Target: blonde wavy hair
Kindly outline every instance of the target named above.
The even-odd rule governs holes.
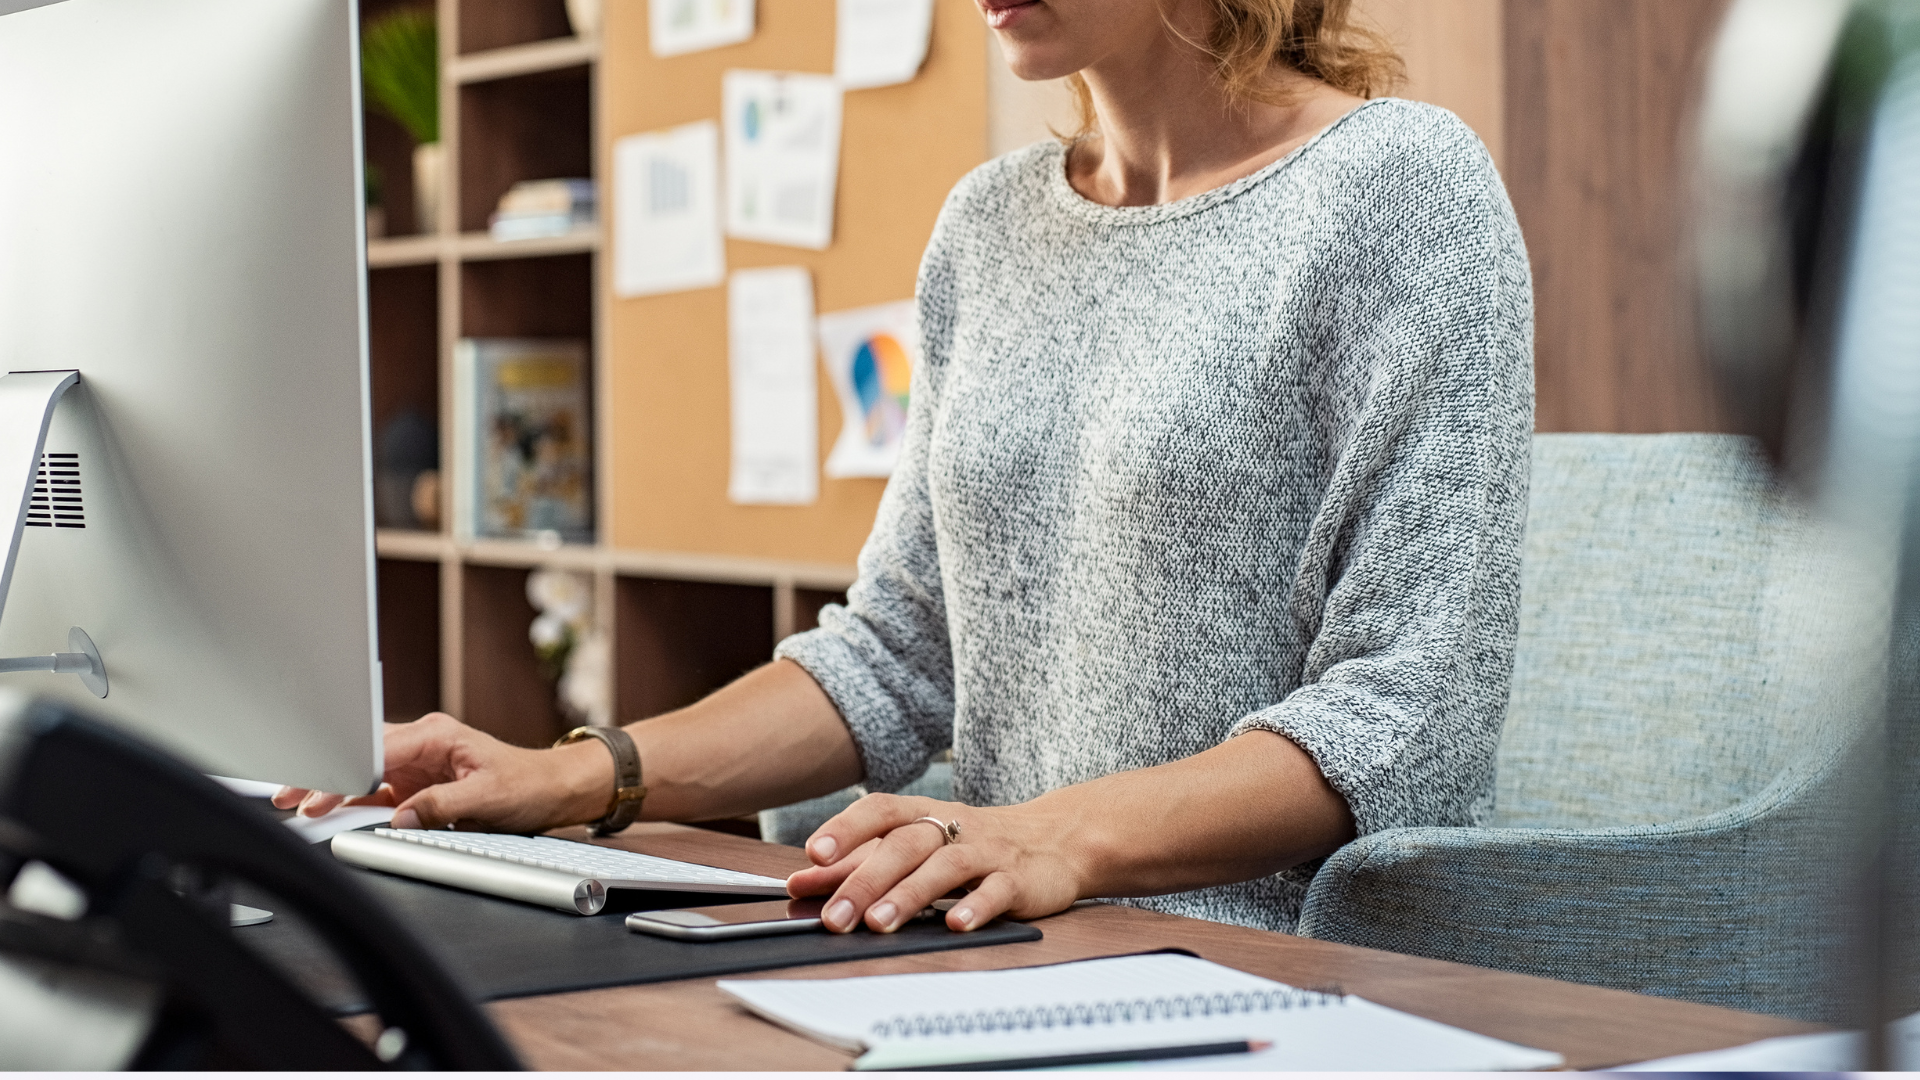
[[[1280,64],[1358,97],[1371,98],[1392,90],[1405,79],[1405,65],[1394,46],[1379,32],[1357,24],[1352,17],[1352,0],[1207,0],[1213,14],[1212,27],[1203,40],[1186,39],[1211,57],[1216,73],[1233,101],[1287,104],[1288,94],[1277,85],[1272,72]],[[1080,128],[1073,138],[1093,133],[1098,123],[1089,88],[1078,73],[1066,80],[1076,99]]]

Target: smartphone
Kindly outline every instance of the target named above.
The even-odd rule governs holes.
[[[633,913],[627,916],[625,923],[629,930],[690,942],[706,942],[824,930],[821,916],[827,897],[811,897],[788,900]],[[942,900],[918,913],[916,920],[940,916],[953,905],[951,900]]]

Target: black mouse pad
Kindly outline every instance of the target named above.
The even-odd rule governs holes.
[[[1038,940],[1042,931],[1025,924],[998,922],[968,933],[953,933],[937,922],[915,923],[888,935],[859,931],[849,934],[808,933],[707,943],[683,942],[632,932],[623,925],[627,912],[765,900],[761,897],[717,896],[615,890],[601,916],[584,917],[401,877],[349,867],[359,880],[435,951],[478,1001],[700,977],[712,977],[781,968]],[[367,1010],[364,996],[315,933],[273,898],[241,890],[234,899],[276,912],[271,923],[235,929],[234,934],[308,990],[318,1002],[343,1016]]]

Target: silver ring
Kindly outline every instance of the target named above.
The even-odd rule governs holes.
[[[941,830],[945,844],[951,844],[957,842],[960,834],[960,824],[956,819],[944,822],[934,816],[924,816],[913,820],[910,824],[919,823],[931,823]]]

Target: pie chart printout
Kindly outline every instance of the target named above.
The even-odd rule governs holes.
[[[819,315],[817,323],[822,355],[841,410],[843,425],[824,469],[829,478],[885,478],[892,474],[908,423],[912,371],[918,356],[919,342],[916,305],[909,300]]]

